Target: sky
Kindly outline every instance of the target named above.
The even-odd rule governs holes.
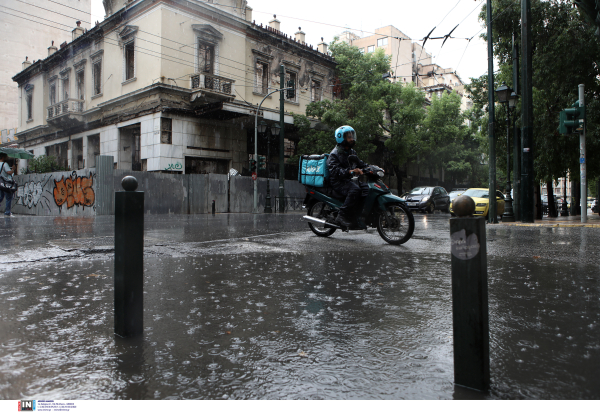
[[[442,67],[456,70],[465,84],[469,82],[469,77],[479,77],[487,72],[487,46],[479,36],[486,30],[482,22],[477,19],[485,0],[421,0],[417,1],[399,0],[372,0],[366,1],[348,0],[344,3],[330,0],[305,0],[293,1],[271,0],[248,0],[249,6],[253,8],[253,19],[259,24],[267,25],[274,13],[281,22],[281,31],[293,36],[300,26],[306,34],[306,42],[316,47],[322,36],[326,43],[331,43],[334,37],[347,29],[362,37],[370,36],[377,28],[393,25],[415,41],[421,41],[435,27],[431,37],[445,36],[458,24],[452,35],[455,39],[449,39],[441,49],[443,40],[428,40],[425,46],[426,50],[434,56],[434,62]],[[102,0],[92,0],[92,21],[101,21],[105,15]],[[473,38],[470,42],[464,38]]]

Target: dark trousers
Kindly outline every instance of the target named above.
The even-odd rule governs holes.
[[[344,204],[340,208],[340,213],[347,217],[351,217],[359,210],[355,210],[363,204],[363,200],[367,195],[369,189],[367,183],[359,182],[355,183],[352,181],[348,181],[344,182],[332,184],[333,189],[340,194],[346,196]]]
[[[11,213],[11,208],[13,196],[13,193],[0,191],[0,205],[4,199],[6,197],[5,215],[10,215]]]

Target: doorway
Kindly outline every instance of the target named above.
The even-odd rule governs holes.
[[[141,156],[141,144],[140,140],[141,132],[141,124],[138,123],[133,125],[125,127],[119,129],[119,163],[118,168],[123,170],[142,171]]]

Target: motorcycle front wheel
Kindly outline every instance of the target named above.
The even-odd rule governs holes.
[[[380,236],[387,242],[394,245],[402,244],[410,239],[414,231],[414,218],[411,211],[403,204],[398,203],[385,206],[389,214],[387,218],[391,221],[389,226],[384,213],[379,213],[377,228]]]
[[[324,220],[326,220],[332,211],[332,209],[326,203],[322,202],[317,202],[313,204],[308,213],[309,216]],[[336,230],[336,228],[326,228],[324,225],[320,225],[315,223],[309,222],[308,224],[313,233],[321,237],[327,237],[333,234]]]

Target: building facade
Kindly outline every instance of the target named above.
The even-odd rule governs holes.
[[[19,89],[17,83],[13,82],[12,78],[21,68],[22,61],[26,59],[30,62],[45,57],[48,47],[53,42],[58,45],[71,40],[70,29],[74,27],[77,20],[81,21],[81,27],[85,30],[91,28],[90,21],[91,0],[61,0],[62,6],[54,4],[50,5],[45,0],[29,0],[25,2],[19,1],[1,2],[0,7],[0,26],[4,34],[0,37],[0,128],[3,132],[3,142],[8,141],[18,123],[18,107]],[[71,7],[78,8],[76,12]]]
[[[472,102],[464,94],[464,83],[456,71],[450,68],[443,68],[433,62],[432,55],[418,43],[392,25],[376,29],[374,35],[360,37],[351,32],[346,31],[339,36],[341,40],[359,48],[361,52],[366,53],[373,52],[379,48],[383,49],[386,55],[391,57],[391,81],[396,82],[408,83],[412,82],[418,87],[424,90],[429,101],[435,93],[439,95],[442,91],[458,93],[462,99],[462,110],[466,110],[472,107]]]
[[[266,28],[252,22],[252,10],[244,0],[228,0],[217,3],[193,0],[113,0],[104,2],[107,18],[86,32],[79,27],[73,28],[72,41],[48,52],[46,57],[31,64],[24,63],[23,70],[12,78],[18,83],[19,146],[33,151],[35,155],[54,155],[63,167],[73,170],[94,167],[95,155],[113,155],[117,169],[185,173],[226,173],[232,168],[241,171],[248,166],[249,155],[254,153],[254,117],[259,103],[265,99],[258,116],[269,123],[279,122],[279,93],[267,94],[280,88],[280,71],[282,65],[285,73],[285,87],[293,87],[294,93],[287,94],[284,105],[286,134],[293,123],[292,112],[304,113],[306,105],[312,101],[331,97],[335,64],[323,42],[316,50],[304,43],[304,34],[300,29],[293,37],[279,31],[279,22],[275,17]],[[266,136],[260,136],[259,154],[267,154]],[[278,150],[269,152],[276,160]]]
[[[391,81],[397,82],[408,83],[413,82],[414,68],[416,61],[419,57],[415,52],[415,48],[420,46],[412,41],[408,36],[392,25],[376,29],[376,34],[360,38],[354,38],[348,35],[344,38],[350,44],[359,48],[360,52],[367,53],[374,52],[377,48],[382,48],[387,56],[391,56],[391,60],[390,64],[392,73]],[[425,54],[425,56],[421,56],[422,61],[430,62],[432,56]]]

